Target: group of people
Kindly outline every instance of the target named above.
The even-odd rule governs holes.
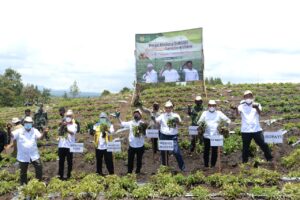
[[[136,156],[136,164],[135,173],[141,173],[144,150],[145,138],[145,133],[146,129],[154,129],[158,130],[158,138],[151,138],[153,150],[155,154],[158,150],[157,140],[173,140],[173,153],[177,161],[180,171],[186,171],[185,163],[183,159],[178,141],[179,133],[179,127],[182,123],[181,116],[173,111],[174,105],[169,99],[164,105],[164,111],[161,111],[159,104],[155,102],[152,109],[148,109],[141,106],[132,112],[133,119],[129,121],[123,121],[119,112],[114,115],[122,127],[129,129],[128,142],[129,140],[128,155],[128,167],[127,172],[132,173],[134,169],[134,161]],[[196,96],[194,106],[189,105],[187,113],[191,118],[191,126],[199,126],[199,135],[192,136],[190,150],[193,153],[198,138],[204,142],[204,168],[215,167],[218,155],[217,147],[211,147],[210,140],[211,136],[223,134],[218,128],[222,120],[227,126],[232,121],[223,113],[219,110],[215,100],[209,100],[207,108],[204,110],[203,102],[201,96]],[[36,178],[42,180],[42,165],[37,145],[37,140],[44,137],[44,131],[40,131],[34,127],[34,121],[30,116],[26,116],[22,121],[13,119],[14,128],[10,135],[12,146],[12,141],[16,141],[17,145],[17,158],[21,170],[20,177],[21,184],[27,184],[27,170],[29,163],[32,163],[36,171]],[[243,148],[242,153],[242,162],[248,162],[249,152],[249,148],[252,138],[263,151],[267,161],[272,161],[272,156],[269,147],[264,141],[262,130],[259,121],[262,106],[254,101],[253,93],[248,90],[244,92],[244,98],[238,106],[230,106],[236,114],[241,116],[242,121],[241,128]],[[70,150],[71,146],[76,140],[76,135],[79,131],[79,124],[74,118],[74,114],[72,110],[65,110],[65,108],[60,108],[61,121],[59,125],[58,153],[59,159],[58,175],[60,179],[64,180],[64,164],[66,159],[68,164],[67,171],[67,179],[71,177],[73,154]],[[99,116],[99,120],[93,127],[94,142],[96,159],[96,173],[103,175],[102,169],[103,157],[109,174],[114,174],[114,165],[112,152],[107,151],[107,143],[112,140],[112,135],[116,134],[114,127],[106,113],[102,112]],[[160,151],[161,161],[161,165],[167,165],[166,151]],[[143,119],[143,112],[149,115],[151,120],[146,123]],[[211,149],[211,157],[209,160],[210,154]]]
[[[164,82],[175,82],[180,81],[180,76],[177,70],[173,68],[172,64],[171,62],[167,62],[164,67],[163,67],[159,73],[159,74],[155,71],[154,66],[151,62],[147,64],[147,69],[146,73],[142,77],[145,82],[148,83],[157,83],[159,79],[158,77],[164,78]],[[184,76],[184,81],[198,81],[199,79],[199,75],[197,70],[193,68],[193,64],[192,61],[187,61],[182,67],[181,72]]]

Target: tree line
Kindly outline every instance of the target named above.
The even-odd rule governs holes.
[[[25,86],[22,80],[21,74],[14,70],[10,68],[5,69],[4,74],[0,74],[0,106],[9,106],[9,107],[25,105],[32,105],[42,103],[47,103],[50,99],[50,89],[45,88],[41,90],[39,90],[37,86],[32,84],[26,84]]]

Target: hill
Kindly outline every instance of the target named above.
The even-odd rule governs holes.
[[[120,199],[126,196],[133,197],[133,190],[151,190],[156,194],[155,198],[164,197],[183,196],[188,191],[192,192],[198,188],[198,193],[208,190],[208,194],[214,192],[221,192],[222,199],[231,197],[245,199],[242,195],[250,192],[258,195],[261,191],[264,195],[270,192],[276,196],[278,191],[283,191],[287,187],[280,177],[287,176],[300,176],[300,166],[299,157],[299,145],[295,147],[290,146],[300,138],[300,84],[280,83],[278,84],[243,84],[207,86],[207,99],[199,84],[189,84],[185,86],[176,86],[172,84],[161,86],[151,87],[147,86],[141,92],[141,99],[144,106],[151,108],[152,103],[156,101],[162,105],[170,98],[175,104],[175,112],[178,112],[183,120],[183,124],[180,129],[180,145],[186,165],[187,171],[182,174],[178,172],[177,164],[175,158],[171,156],[169,165],[174,176],[168,174],[168,169],[160,168],[160,173],[156,173],[160,165],[159,155],[153,155],[151,149],[151,142],[147,139],[142,171],[137,177],[124,176],[127,170],[126,164],[128,143],[127,138],[127,132],[114,136],[122,138],[122,152],[114,154],[115,173],[126,178],[119,180],[116,176],[114,180],[144,183],[151,183],[150,189],[135,185],[131,189],[123,185],[113,186],[109,184],[105,185],[108,180],[96,179],[101,187],[108,187],[109,189],[121,192]],[[52,141],[43,141],[39,143],[44,163],[44,180],[48,183],[57,173],[58,166],[56,153],[57,149],[56,142],[58,124],[60,120],[58,113],[58,108],[63,106],[74,111],[81,124],[81,134],[77,135],[77,142],[84,142],[86,150],[83,154],[75,154],[74,159],[74,178],[79,182],[84,182],[83,176],[95,171],[95,164],[93,138],[88,132],[89,127],[97,121],[100,112],[113,113],[120,110],[122,120],[131,120],[132,112],[135,108],[130,106],[132,93],[118,93],[101,97],[68,99],[58,98],[53,98],[49,104],[45,105],[50,119],[49,125]],[[233,122],[230,128],[234,133],[225,139],[222,156],[222,175],[218,174],[218,169],[203,171],[203,164],[202,157],[203,145],[198,143],[196,152],[190,155],[188,148],[190,141],[187,128],[190,123],[190,118],[186,113],[188,104],[192,104],[195,96],[200,94],[204,99],[205,106],[210,98],[217,100],[219,109],[223,111]],[[263,161],[263,155],[256,145],[251,145],[251,152],[253,156],[249,165],[241,165],[241,152],[240,119],[236,117],[230,108],[231,104],[238,105],[242,97],[243,92],[248,89],[252,90],[256,101],[262,104],[263,110],[261,117],[261,123],[265,131],[284,129],[288,131],[284,136],[284,144],[271,145],[276,164],[276,170]],[[22,116],[25,107],[0,108],[0,120],[8,122],[12,117]],[[13,161],[5,154],[7,160],[1,162],[1,168],[14,173],[17,168],[12,166]],[[116,130],[121,128],[115,119],[111,118]],[[8,199],[16,187],[4,193]],[[143,115],[145,121],[150,120],[149,116]],[[242,182],[233,177],[238,177],[246,182]],[[253,164],[260,167],[253,169]],[[165,185],[157,184],[164,181]],[[81,188],[82,192],[88,190]],[[30,107],[33,111],[37,108]],[[259,192],[257,187],[262,187]],[[101,180],[106,183],[100,184]],[[292,185],[291,187],[300,187]],[[174,191],[169,193],[166,191]]]

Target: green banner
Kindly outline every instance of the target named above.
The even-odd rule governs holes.
[[[195,81],[203,81],[203,72],[204,68],[203,55],[202,28],[192,29],[172,32],[149,34],[136,34],[135,41],[136,39],[136,49],[135,53],[136,59],[136,78],[138,83],[147,83],[170,82]]]

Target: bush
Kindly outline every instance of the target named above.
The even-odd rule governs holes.
[[[209,190],[201,186],[198,186],[194,188],[191,191],[191,193],[197,198],[195,199],[202,200],[206,200],[210,199],[209,193],[210,194]]]
[[[134,198],[141,199],[141,200],[148,199],[152,197],[153,197],[154,191],[150,184],[146,184],[137,188],[132,191],[132,195]]]
[[[300,148],[296,149],[289,155],[282,158],[281,163],[286,167],[290,169],[294,169],[292,168],[299,169],[300,167]]]

